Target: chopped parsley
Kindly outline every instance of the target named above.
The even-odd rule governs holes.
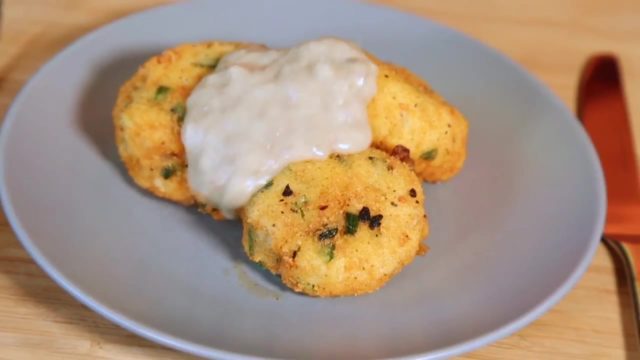
[[[182,123],[185,117],[186,113],[186,108],[184,104],[182,103],[176,103],[170,110],[177,118],[179,123]]]
[[[170,164],[172,165],[168,165],[162,168],[161,172],[161,176],[166,180],[170,179],[173,175],[174,176],[177,171],[177,168],[175,164]]]
[[[248,232],[248,238],[247,249],[250,256],[253,256],[254,252],[255,244],[255,232],[253,228],[251,227],[249,227]]]
[[[346,233],[350,235],[354,235],[357,232],[359,224],[359,217],[357,214],[349,213],[351,212],[346,212],[345,216],[346,228]]]
[[[338,231],[338,228],[336,227],[331,227],[333,228],[329,228],[323,231],[318,235],[318,239],[321,240],[328,240],[333,238],[337,235]]]
[[[438,154],[438,150],[437,148],[433,148],[433,149],[423,152],[420,156],[421,159],[430,161],[436,159],[436,158]]]
[[[165,99],[170,91],[171,91],[171,88],[162,85],[157,88],[154,96],[154,100],[159,101],[161,101]]]
[[[214,70],[217,66],[220,60],[220,58],[216,58],[214,59],[210,59],[204,60],[200,62],[194,62],[193,65],[199,67],[206,68],[212,70]]]
[[[335,248],[335,244],[332,243],[324,247],[325,249],[325,253],[326,261],[327,263],[333,260],[334,256]]]
[[[303,220],[305,217],[304,207],[307,205],[308,201],[307,196],[303,195],[292,205],[294,206],[290,209],[294,212],[298,212],[301,216]]]
[[[263,191],[268,189],[273,185],[273,181],[272,179],[268,181],[261,189],[261,191]]]

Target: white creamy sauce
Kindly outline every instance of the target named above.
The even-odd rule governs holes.
[[[188,162],[188,182],[195,194],[221,210],[226,217],[235,217],[235,210],[243,206],[251,196],[289,164],[298,161],[327,158],[330,153],[354,153],[368,149],[372,137],[367,114],[367,105],[376,92],[377,68],[360,49],[349,43],[335,39],[327,38],[309,42],[284,50],[246,49],[233,52],[222,58],[215,71],[201,81],[187,100],[187,114],[181,131]]]

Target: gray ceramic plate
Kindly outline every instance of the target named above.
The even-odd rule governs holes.
[[[472,350],[512,333],[541,315],[571,289],[590,262],[603,225],[605,201],[602,174],[593,147],[571,113],[542,85],[505,57],[469,38],[433,22],[384,8],[343,1],[195,1],[162,7],[122,19],[82,38],[46,64],[19,94],[5,118],[0,141],[1,195],[5,212],[23,245],[56,282],[92,309],[137,334],[186,352],[215,358],[274,357],[295,358],[444,357]],[[425,186],[432,229],[428,242],[432,250],[426,257],[419,258],[376,294],[354,298],[316,299],[294,294],[247,262],[239,244],[241,226],[235,222],[219,222],[140,192],[127,177],[116,155],[110,114],[119,85],[149,56],[179,43],[213,39],[251,41],[282,47],[326,34],[350,39],[382,58],[407,67],[428,79],[432,85],[461,109],[470,120],[469,159],[462,173],[449,183]]]

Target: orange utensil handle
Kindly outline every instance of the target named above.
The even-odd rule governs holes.
[[[597,150],[605,174],[608,200],[607,219],[603,241],[622,263],[633,301],[637,335],[640,335],[640,301],[638,297],[640,293],[640,221],[640,186],[636,159],[630,123],[625,100],[621,75],[617,59],[611,55],[593,56],[586,64],[583,70],[578,90],[577,109],[578,116],[591,138]]]
[[[617,59],[611,55],[599,55],[591,58],[584,66],[578,91],[577,108],[577,114],[589,134],[592,141],[596,148],[605,174],[608,200],[607,220],[605,234],[616,241],[619,235],[629,235],[640,234],[640,185],[632,133],[625,98],[623,83]]]

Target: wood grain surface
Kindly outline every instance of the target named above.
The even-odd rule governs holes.
[[[580,68],[590,54],[604,51],[615,52],[621,59],[631,115],[640,120],[640,1],[572,0],[519,1],[505,0],[478,1],[466,0],[441,1],[433,0],[377,0],[383,4],[415,13],[455,28],[505,53],[541,79],[572,109]],[[0,212],[0,359],[182,359],[190,357],[152,343],[115,326],[77,302],[51,281],[35,264],[16,240],[4,216]],[[460,357],[464,359],[629,359],[640,358],[633,327],[629,296],[623,279],[605,248],[601,246],[587,272],[575,289],[548,313],[520,332],[491,345]],[[0,114],[4,114],[15,95],[33,73],[57,52],[87,32],[124,15],[166,2],[161,0],[113,1],[89,0],[5,0],[0,41]],[[640,121],[634,121],[634,135],[640,134]]]

